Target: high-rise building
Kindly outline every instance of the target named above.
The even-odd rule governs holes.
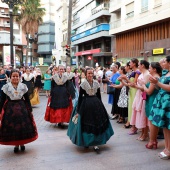
[[[54,0],[41,0],[41,6],[43,9],[44,7],[46,11],[44,12],[46,13],[43,17],[43,23],[39,26],[38,33],[38,43],[37,41],[38,46],[38,50],[37,52],[43,60],[44,64],[47,63],[47,64],[51,64],[52,60],[52,49],[54,49],[55,43],[55,18],[56,2],[58,1]]]

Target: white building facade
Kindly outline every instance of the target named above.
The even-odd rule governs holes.
[[[110,22],[110,29],[109,34],[116,37],[113,40],[112,44],[114,44],[113,49],[113,55],[119,60],[124,60],[125,62],[129,60],[129,58],[136,57],[140,59],[146,59],[150,61],[157,61],[161,58],[165,57],[165,56],[170,54],[170,0],[111,0],[110,4],[110,8],[109,10],[112,16]]]

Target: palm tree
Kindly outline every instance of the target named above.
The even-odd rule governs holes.
[[[21,12],[21,14],[20,15],[15,18],[17,19],[15,19],[18,24],[21,25],[23,31],[26,35],[27,39],[27,47],[30,46],[30,49],[32,53],[32,42],[29,42],[29,39],[31,36],[33,40],[36,32],[37,34],[38,30],[38,26],[43,22],[43,16],[45,13],[45,9],[43,8],[41,8],[40,0],[24,0],[22,4],[21,5],[16,7],[15,12],[19,7]],[[28,61],[28,51],[27,49],[25,64],[27,65]]]

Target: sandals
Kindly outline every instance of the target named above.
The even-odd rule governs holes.
[[[159,153],[159,157],[164,160],[166,160],[170,159],[170,151],[166,149],[165,150]],[[166,153],[164,152],[168,152],[168,156]]]
[[[117,121],[118,124],[125,123],[125,119],[121,117],[122,118],[118,118],[120,119]]]

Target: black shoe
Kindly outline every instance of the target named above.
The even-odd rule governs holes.
[[[127,128],[131,128],[131,127],[130,123],[129,125],[126,125],[125,123],[124,128],[129,129]]]
[[[64,128],[64,125],[62,123],[58,123],[58,127],[63,128]]]
[[[94,146],[93,148],[96,153],[99,153],[100,150],[98,146]]]
[[[89,147],[87,146],[83,147],[86,149],[89,149]]]
[[[17,147],[16,145],[14,148],[14,153],[18,153],[19,149],[18,145]]]
[[[25,151],[25,146],[23,145],[21,146],[20,147],[21,151]]]

